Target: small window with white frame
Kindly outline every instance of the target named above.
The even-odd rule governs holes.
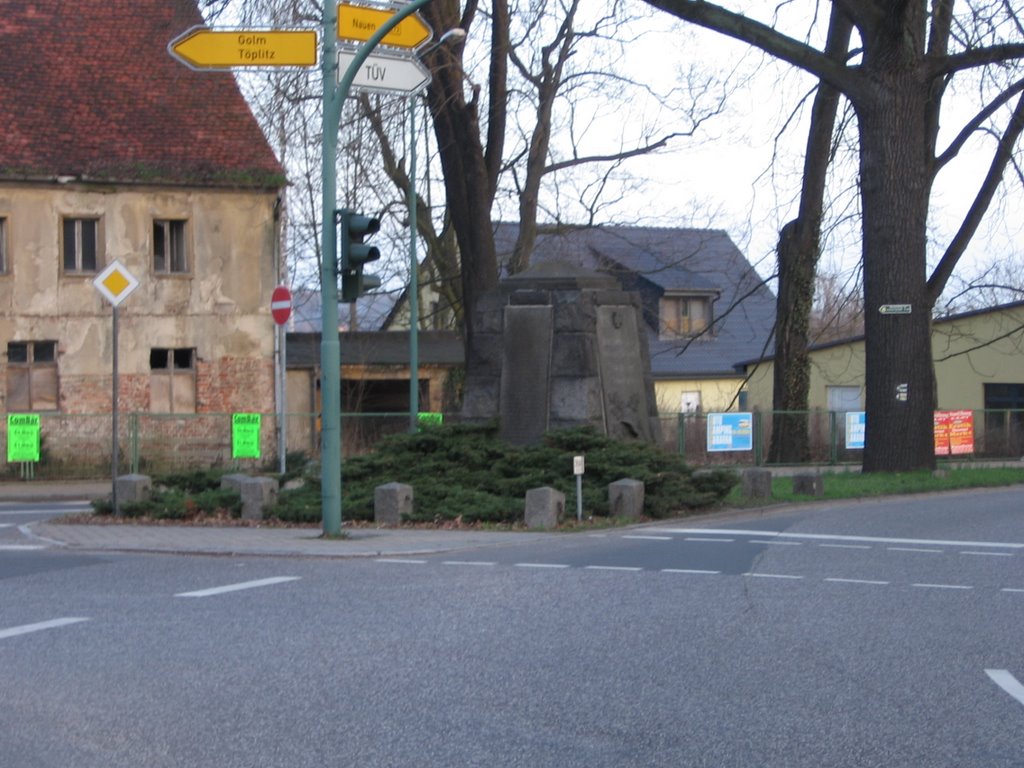
[[[153,264],[154,272],[158,274],[182,274],[188,272],[187,222],[179,219],[155,219],[153,226]]]
[[[67,216],[62,219],[61,244],[63,273],[68,274],[89,274],[97,272],[102,266],[102,256],[101,219],[93,217],[77,217]]]

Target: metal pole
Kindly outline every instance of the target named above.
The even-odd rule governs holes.
[[[113,309],[112,334],[112,479],[112,507],[114,516],[120,516],[117,492],[117,481],[119,461],[119,451],[118,440],[119,422],[118,379],[119,375],[118,364],[119,312],[118,307],[114,304]]]
[[[340,535],[342,485],[341,481],[340,364],[340,342],[338,334],[336,240],[334,213],[337,206],[337,186],[336,171],[337,139],[342,107],[358,71],[369,55],[382,39],[404,19],[413,14],[431,0],[415,0],[397,11],[360,47],[337,85],[334,81],[338,66],[336,51],[337,27],[337,4],[327,1],[323,5],[323,40],[322,63],[323,89],[322,144],[322,248],[321,283],[322,311],[321,373],[322,421],[321,473],[323,530],[325,535]]]
[[[410,240],[409,244],[410,264],[409,302],[410,322],[410,421],[409,432],[416,433],[418,426],[419,398],[419,386],[418,382],[419,370],[418,330],[419,318],[417,238],[416,150],[416,129],[415,116],[416,100],[413,96],[408,99],[409,110],[410,150],[408,204],[410,220]]]

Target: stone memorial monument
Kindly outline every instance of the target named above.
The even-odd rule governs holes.
[[[480,298],[473,339],[468,353],[473,364],[465,383],[463,417],[468,420],[499,419],[501,438],[514,444],[533,444],[548,430],[588,425],[609,436],[656,441],[661,437],[639,294],[623,291],[615,278],[562,262],[549,261],[502,281],[499,290]]]

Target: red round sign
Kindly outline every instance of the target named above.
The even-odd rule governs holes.
[[[271,302],[271,310],[273,318],[276,324],[281,325],[285,324],[288,320],[290,316],[292,307],[292,295],[287,287],[282,285],[276,287],[272,293]]]

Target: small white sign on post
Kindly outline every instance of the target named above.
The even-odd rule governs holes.
[[[585,473],[585,456],[574,456],[573,461],[573,469],[574,475],[579,476]]]
[[[576,484],[577,518],[578,522],[582,522],[582,477],[585,471],[585,457],[581,455],[573,457],[573,471],[575,476]]]

